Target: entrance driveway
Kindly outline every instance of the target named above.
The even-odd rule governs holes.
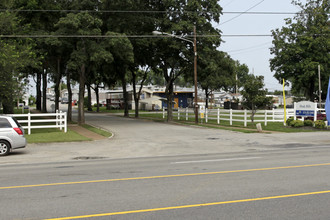
[[[139,120],[114,116],[107,114],[94,114],[86,113],[86,123],[111,131],[115,135],[111,138],[103,140],[84,142],[34,144],[29,144],[26,149],[15,151],[9,157],[0,157],[0,164],[34,163],[47,162],[56,162],[92,158],[127,158],[142,157],[165,156],[200,154],[206,154],[249,151],[268,150],[273,150],[286,147],[292,148],[295,147],[323,146],[330,145],[330,138],[328,132],[295,133],[283,133],[269,134],[259,133],[247,134],[223,130],[203,128],[200,127],[176,125],[165,123],[160,123],[143,120]]]

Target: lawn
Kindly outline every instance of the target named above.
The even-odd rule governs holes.
[[[229,121],[223,120],[220,121],[220,124],[217,124],[217,119],[209,119],[207,124],[204,118],[202,121],[199,117],[199,122],[198,126],[208,127],[227,130],[237,131],[246,133],[257,132],[256,125],[258,123],[252,123],[250,120],[247,124],[247,127],[244,127],[244,122],[237,122],[233,121],[231,126]],[[310,127],[295,128],[287,126],[284,126],[282,122],[268,122],[266,127],[263,122],[261,123],[263,131],[267,132],[284,132],[288,133],[293,132],[305,132],[326,131],[324,132],[330,131],[330,129],[325,130],[317,129]],[[180,119],[179,121],[177,115],[175,111],[173,118],[174,122],[179,123],[193,125],[195,120],[193,114],[189,114],[188,122],[185,119],[185,114],[180,114]],[[163,119],[163,115],[161,111],[160,113],[156,113],[140,114],[140,118],[148,119],[156,121],[166,121],[167,119],[165,114],[165,119]]]
[[[30,143],[39,143],[58,142],[65,142],[84,141],[88,141],[92,140],[88,138],[77,133],[76,132],[69,129],[68,129],[66,134],[62,131],[56,128],[44,128],[42,129],[32,129],[32,134],[28,135],[27,136],[27,131],[25,131],[26,135],[25,136],[29,144]]]

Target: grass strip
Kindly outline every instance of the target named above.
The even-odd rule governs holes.
[[[97,128],[93,126],[87,124],[83,124],[85,125],[82,125],[82,127],[100,135],[106,137],[108,137],[112,136],[112,133],[109,132],[102,129]]]

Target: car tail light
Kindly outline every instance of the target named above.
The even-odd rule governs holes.
[[[23,135],[23,133],[21,129],[19,128],[13,128],[18,134],[19,135]]]

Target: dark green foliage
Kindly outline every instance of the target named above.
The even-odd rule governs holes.
[[[281,84],[283,79],[292,84],[292,91],[296,94],[301,94],[313,102],[318,88],[318,65],[321,66],[322,90],[327,89],[327,80],[323,80],[329,78],[330,73],[329,69],[330,57],[329,36],[330,32],[329,19],[329,0],[309,0],[305,5],[299,1],[292,2],[303,10],[292,19],[286,19],[286,26],[281,29],[272,30],[273,40],[273,46],[270,53],[275,56],[270,61],[271,70],[275,72],[274,76]],[[322,95],[323,99],[327,96],[324,92]]]
[[[266,97],[267,91],[268,90],[263,89],[264,85],[263,78],[263,76],[254,76],[253,74],[249,74],[247,78],[244,85],[244,89],[240,92],[243,96],[243,101],[242,103],[245,108],[252,110],[251,120],[253,123],[254,119],[254,116],[256,112],[257,109],[264,108],[271,105],[272,103],[272,98],[270,97]]]
[[[295,127],[303,127],[304,126],[304,122],[300,120],[293,120],[290,124],[290,126]]]
[[[305,120],[304,122],[304,126],[308,126],[312,127],[313,125],[313,121],[309,120]]]
[[[293,119],[295,118],[291,117],[287,119],[286,122],[287,126],[291,126],[291,123],[295,120]]]
[[[326,128],[325,127],[325,122],[322,120],[316,120],[314,124],[315,124],[315,128],[322,129]]]

